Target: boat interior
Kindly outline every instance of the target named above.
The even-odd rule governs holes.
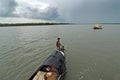
[[[57,80],[57,79],[58,76],[56,72],[50,72],[38,71],[38,72],[33,79],[34,80]]]

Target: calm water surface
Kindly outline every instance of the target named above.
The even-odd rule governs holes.
[[[66,75],[65,80],[120,80],[120,25],[114,25],[108,24],[110,25],[102,25],[104,29],[100,30],[93,30],[92,27],[94,25],[62,25],[42,26],[27,26],[21,27],[23,26],[17,27],[0,27],[0,80],[27,80],[32,74],[43,62],[52,52],[56,50],[55,44],[57,36],[61,38],[61,43],[65,46],[67,50],[66,54],[67,70],[68,71]]]

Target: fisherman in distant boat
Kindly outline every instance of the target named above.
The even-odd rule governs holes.
[[[60,50],[61,45],[60,40],[60,38],[57,38],[57,40],[56,44],[57,50]]]

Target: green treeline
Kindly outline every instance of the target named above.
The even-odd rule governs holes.
[[[39,25],[60,25],[71,24],[69,23],[53,23],[47,22],[49,23],[0,23],[0,27],[9,26],[26,26]]]

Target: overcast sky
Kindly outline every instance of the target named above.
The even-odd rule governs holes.
[[[113,22],[120,22],[120,0],[0,0],[0,17],[16,17],[21,18],[19,17],[26,18],[37,19],[52,20],[66,22],[71,22],[86,23],[90,23]]]

